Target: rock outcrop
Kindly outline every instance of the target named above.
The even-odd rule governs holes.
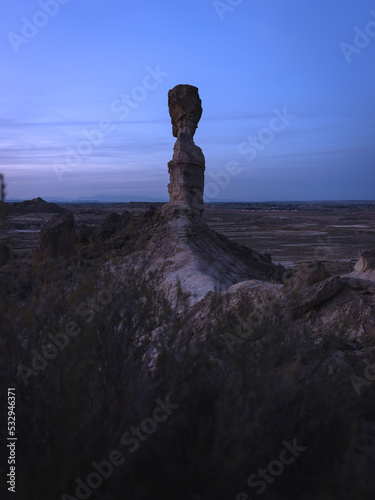
[[[9,246],[6,243],[0,242],[0,267],[8,263],[10,259],[10,255],[11,255]]]
[[[328,273],[324,266],[321,262],[308,262],[296,271],[292,270],[288,271],[284,277],[285,285],[283,290],[286,292],[292,290],[296,291],[324,280],[324,279],[328,278]]]
[[[38,252],[39,257],[44,258],[72,258],[76,253],[76,242],[75,223],[73,215],[70,213],[66,213],[61,215],[56,215],[45,225],[40,234]]]
[[[109,214],[100,226],[95,229],[91,237],[91,241],[102,243],[106,242],[117,236],[119,236],[122,231],[128,227],[131,221],[132,217],[130,212],[125,210],[121,215],[115,212]]]
[[[356,264],[354,268],[355,272],[365,272],[375,270],[375,250],[371,250],[369,251],[364,251],[361,255],[360,259],[359,260]]]
[[[252,279],[281,283],[282,277],[285,270],[283,266],[273,264],[268,256],[262,255],[249,248],[238,244],[211,230],[199,214],[188,213],[183,209],[177,208],[173,211],[157,210],[153,216],[143,219],[141,233],[135,246],[139,250],[133,254],[135,265],[152,276],[154,282],[166,295],[172,303],[176,303],[180,291],[190,296],[189,303],[193,304],[202,299],[208,292],[217,290],[222,291],[239,282]]]
[[[362,253],[360,258],[356,264],[352,272],[342,276],[343,280],[355,288],[364,288],[370,286],[375,287],[375,250],[367,250]]]
[[[294,318],[302,315],[311,309],[327,301],[337,294],[343,287],[343,283],[338,275],[336,276],[302,289],[297,295],[295,299],[296,304],[297,304],[293,311]]]
[[[170,201],[160,209],[154,210],[143,217],[136,231],[138,235],[134,243],[135,251],[129,259],[117,258],[112,261],[113,267],[121,274],[121,267],[135,266],[141,272],[145,272],[156,287],[163,291],[172,304],[178,304],[180,295],[188,296],[189,303],[197,313],[200,322],[207,304],[207,321],[210,322],[210,298],[214,291],[220,292],[226,308],[235,314],[244,299],[262,318],[273,317],[273,309],[279,307],[282,315],[286,321],[307,326],[310,333],[317,336],[346,330],[348,324],[352,324],[350,335],[354,338],[375,334],[375,297],[372,277],[374,257],[371,252],[364,253],[354,272],[356,277],[330,276],[321,262],[308,263],[297,271],[287,271],[282,266],[273,264],[270,257],[233,242],[209,228],[201,215],[203,210],[204,158],[202,151],[194,144],[193,137],[202,112],[198,89],[187,85],[179,85],[169,92],[169,107],[174,135],[177,139],[172,160],[169,164],[170,180],[169,188]]]
[[[336,337],[341,338],[342,348],[346,350],[360,350],[375,337],[375,282],[373,287],[354,288],[352,284],[339,276],[335,276],[302,288],[296,294],[290,286],[290,295],[285,294],[285,285],[257,279],[246,280],[231,286],[220,294],[220,298],[223,310],[239,319],[244,310],[244,303],[249,314],[246,322],[247,326],[255,331],[262,323],[261,334],[267,334],[266,326],[274,321],[284,321],[286,328],[291,330],[295,327],[315,340],[317,344],[324,341],[325,337]],[[198,338],[204,339],[206,334],[211,331],[215,331],[217,318],[212,313],[212,303],[218,303],[211,291],[192,307],[191,312],[195,331],[199,332]]]
[[[315,335],[321,338],[325,335],[339,335],[344,333],[350,341],[362,342],[375,337],[375,284],[374,251],[365,251],[361,256],[354,269],[351,273],[324,279],[301,289],[294,293],[284,285],[283,290],[285,310],[296,321],[301,322],[310,334]]]
[[[168,100],[174,135],[177,139],[172,160],[169,164],[170,182],[169,187],[170,201],[160,209],[151,211],[141,218],[141,225],[138,229],[139,236],[133,247],[138,249],[133,255],[132,265],[136,266],[151,277],[155,285],[164,292],[170,301],[175,304],[182,293],[188,295],[190,304],[194,304],[203,298],[208,292],[216,290],[222,291],[239,282],[251,279],[280,282],[285,269],[279,265],[274,265],[269,256],[260,254],[247,247],[239,245],[210,229],[202,217],[205,161],[202,150],[194,144],[193,137],[202,113],[202,107],[197,88],[189,85],[179,85],[169,91]],[[118,270],[119,265],[130,265],[121,258],[114,264]]]
[[[174,148],[173,158],[168,164],[170,179],[170,183],[168,187],[170,199],[168,207],[178,207],[192,213],[202,213],[204,206],[203,198],[204,182],[205,159],[201,149],[195,145],[193,138],[200,119],[202,114],[202,110],[201,101],[196,87],[188,85],[179,85],[168,92],[168,103],[172,124],[172,128],[173,136],[177,138]]]

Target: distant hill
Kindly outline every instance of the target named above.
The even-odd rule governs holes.
[[[39,197],[32,200],[28,200],[21,202],[8,203],[8,215],[22,215],[30,213],[53,213],[57,214],[65,212],[65,210],[54,203],[49,203]]]

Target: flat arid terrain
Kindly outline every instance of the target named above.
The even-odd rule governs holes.
[[[206,220],[212,228],[238,243],[251,247],[261,253],[269,253],[275,263],[280,263],[287,267],[294,267],[306,261],[324,260],[333,272],[342,272],[354,266],[362,251],[375,246],[375,203],[354,202],[308,203],[281,203],[233,204],[214,205],[205,211]]]
[[[206,204],[203,218],[211,228],[231,240],[260,252],[270,254],[273,262],[280,263],[286,267],[297,267],[307,261],[324,261],[326,269],[334,273],[350,272],[364,250],[375,247],[375,202],[362,202],[285,202],[269,203],[214,203]],[[37,248],[40,230],[55,213],[38,213],[27,207],[27,212],[9,216],[7,220],[7,228],[16,254],[27,254],[31,250]],[[136,218],[148,209],[151,203],[132,203],[102,204],[96,203],[72,204],[59,204],[61,208],[73,213],[78,230],[85,228],[93,228],[100,225],[109,214],[113,212],[120,214],[126,210],[132,212]],[[164,204],[154,203],[158,207]]]

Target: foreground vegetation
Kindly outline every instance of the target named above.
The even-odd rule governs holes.
[[[182,294],[177,312],[137,271],[115,271],[99,260],[68,265],[57,262],[15,262],[3,268],[0,296],[1,340],[1,393],[6,394],[7,387],[16,387],[17,443],[17,499],[95,498],[109,500],[183,499],[190,500],[266,498],[286,499],[372,499],[375,491],[371,476],[374,458],[371,444],[366,442],[365,426],[370,434],[374,424],[375,396],[374,383],[360,384],[355,391],[352,376],[362,377],[366,365],[358,352],[350,350],[343,333],[315,344],[306,331],[286,321],[277,307],[259,323],[255,331],[243,342],[228,350],[226,338],[244,331],[253,306],[244,302],[236,313],[227,310],[219,295],[212,294],[210,316],[217,321],[201,325],[196,318],[196,308],[189,309]],[[286,446],[298,444],[298,456],[281,455]],[[371,346],[366,346],[367,363],[373,363]],[[288,464],[278,465],[281,456],[288,456]],[[262,469],[266,470],[268,479],[259,479]]]

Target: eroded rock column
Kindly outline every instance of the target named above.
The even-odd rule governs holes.
[[[204,206],[203,198],[204,182],[205,159],[201,149],[195,145],[193,138],[202,114],[202,109],[201,100],[198,93],[198,88],[190,85],[178,85],[168,92],[168,103],[170,116],[171,116],[173,136],[177,138],[174,148],[173,158],[168,164],[170,179],[168,190],[170,198],[169,206],[178,207],[199,214],[203,212]]]

